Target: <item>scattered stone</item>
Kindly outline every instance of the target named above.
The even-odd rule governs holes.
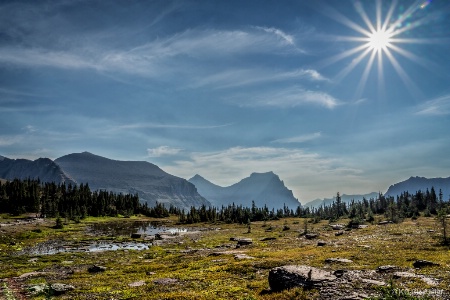
[[[132,233],[131,236],[131,238],[136,239],[138,239],[142,237],[142,234],[136,233]]]
[[[276,240],[276,237],[268,237],[261,239],[261,241],[267,241]]]
[[[356,228],[361,229],[367,228],[370,226],[366,225],[358,225],[358,227]]]
[[[154,275],[157,273],[155,272],[147,271],[146,274],[147,275],[149,276]]]
[[[239,239],[237,242],[238,245],[240,246],[251,245],[253,242],[251,238],[241,238],[243,239]]]
[[[336,277],[328,271],[321,269],[304,265],[286,265],[288,266],[277,267],[270,270],[268,279],[271,290],[276,291],[281,291],[287,289],[298,287],[305,287],[309,288],[314,287],[321,287],[324,283],[332,281],[336,279]]]
[[[339,236],[344,234],[344,231],[338,231],[340,232],[336,232],[335,235],[335,236]]]
[[[342,230],[346,227],[344,225],[340,224],[332,224],[334,225],[329,225],[331,226],[333,230]]]
[[[394,222],[390,221],[382,221],[377,224],[379,225],[384,225],[391,224]]]
[[[414,268],[421,268],[429,266],[439,266],[439,264],[429,261],[425,260],[424,260],[416,260],[413,264]]]
[[[128,286],[133,287],[137,287],[142,286],[146,284],[144,280],[140,280],[140,281],[133,282],[128,284]]]
[[[343,276],[346,271],[347,270],[337,269],[339,270],[335,270],[333,273],[333,275],[334,275],[339,278]]]
[[[305,233],[305,238],[308,239],[314,239],[318,237],[319,235],[315,233],[307,233],[306,235]]]
[[[386,285],[385,282],[380,281],[376,280],[368,279],[361,279],[362,282],[370,285],[378,286],[382,286]]]
[[[377,272],[380,273],[389,273],[399,269],[397,266],[390,265],[386,265],[384,266],[380,266],[377,268]]]
[[[235,257],[234,258],[237,260],[253,259],[255,259],[254,257],[246,255],[247,254],[237,254],[233,256]]]
[[[47,289],[47,285],[45,284],[38,284],[36,285],[29,285],[27,288],[27,289],[31,294],[32,295],[37,295],[43,293]]]
[[[232,237],[228,240],[233,241],[238,241],[239,239],[235,237]]]
[[[348,259],[340,258],[328,258],[324,260],[326,261],[324,262],[329,263],[343,263],[345,264],[349,263],[353,263],[353,261]]]
[[[32,258],[27,261],[31,263],[36,263],[38,260],[38,258]]]
[[[324,241],[318,241],[317,244],[317,246],[325,246],[326,244],[326,242]]]
[[[405,278],[416,278],[417,276],[416,274],[409,272],[394,272],[392,276],[393,276],[394,279]]]
[[[102,272],[106,271],[107,268],[103,266],[99,266],[95,265],[93,266],[88,268],[88,272],[91,273],[95,273]]]
[[[171,278],[159,278],[161,279],[154,280],[153,283],[160,285],[166,285],[177,284],[179,281],[177,279]]]
[[[75,289],[75,287],[71,285],[60,283],[52,283],[50,287],[54,295],[61,295],[67,292]]]

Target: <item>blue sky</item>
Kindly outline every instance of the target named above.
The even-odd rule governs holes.
[[[385,192],[389,185],[413,176],[450,177],[450,3],[446,0],[422,1],[165,1],[72,1],[1,1],[0,9],[0,154],[10,158],[56,158],[69,153],[87,151],[114,159],[148,161],[177,176],[189,178],[197,173],[222,186],[232,184],[254,172],[275,171],[301,202],[343,193]],[[378,46],[369,37],[371,31],[391,34]]]

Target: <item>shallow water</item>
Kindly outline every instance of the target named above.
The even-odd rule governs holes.
[[[128,250],[147,250],[153,244],[135,241],[126,242],[108,241],[94,241],[90,242],[86,241],[74,242],[70,242],[62,240],[52,240],[37,244],[33,247],[25,249],[17,253],[19,255],[25,254],[32,255],[50,255],[59,253],[80,252],[94,252],[105,251]],[[119,222],[97,223],[91,225],[86,229],[88,234],[100,237],[105,236],[115,237],[122,236],[130,237],[134,232],[142,235],[153,235],[157,234],[174,235],[189,231],[185,228],[179,228],[166,226],[161,222],[148,222],[136,221],[134,222]]]
[[[98,223],[94,224],[88,228],[87,231],[96,235],[115,236],[129,236],[134,233],[149,235],[154,235],[158,233],[172,234],[187,232],[186,228],[167,227],[164,223],[160,222],[153,222],[138,221],[134,222],[120,222]]]

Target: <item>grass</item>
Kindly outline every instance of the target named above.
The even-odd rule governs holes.
[[[439,285],[433,288],[449,291],[450,249],[439,245],[439,232],[427,232],[437,227],[433,218],[419,218],[418,220],[384,226],[370,226],[364,229],[348,231],[343,236],[336,236],[325,221],[315,224],[308,224],[308,230],[320,234],[319,239],[327,242],[324,247],[317,247],[317,240],[307,240],[299,236],[304,227],[303,220],[293,218],[267,222],[253,222],[250,234],[247,225],[225,224],[201,224],[200,226],[221,229],[200,232],[202,234],[179,236],[176,242],[152,247],[144,251],[124,250],[89,253],[81,252],[34,256],[12,254],[19,249],[50,239],[61,239],[67,241],[88,241],[107,238],[87,235],[85,229],[90,224],[97,222],[121,221],[126,222],[143,219],[136,217],[128,219],[106,218],[89,218],[78,224],[72,223],[66,224],[63,229],[53,229],[54,220],[40,225],[9,229],[8,236],[0,236],[0,278],[9,278],[34,271],[47,273],[25,279],[22,284],[62,282],[73,285],[77,289],[56,298],[65,299],[238,299],[313,299],[318,297],[317,291],[298,288],[276,293],[269,292],[268,275],[271,268],[289,264],[301,264],[330,269],[373,270],[382,265],[395,265],[405,269],[412,268],[412,262],[417,259],[424,259],[440,263],[439,267],[421,269],[419,273],[439,279]],[[432,288],[419,279],[402,279],[395,281],[395,291],[428,291]],[[230,237],[244,237],[253,239],[252,245],[236,249]],[[354,263],[346,265],[327,265],[324,260],[331,257],[350,258]],[[107,267],[106,272],[92,274],[87,272],[87,267],[94,264]],[[255,259],[236,260],[233,255],[239,251]],[[165,278],[176,279],[176,284],[157,284],[157,280]],[[379,290],[380,299],[387,299],[388,291]],[[145,285],[134,287],[129,284],[143,280]],[[260,241],[265,237],[274,237],[276,240]],[[127,240],[129,237],[116,237],[116,240]],[[34,299],[45,299],[43,294]],[[73,274],[67,274],[66,270],[72,270]],[[270,227],[273,231],[265,232]],[[346,223],[345,219],[338,223]]]

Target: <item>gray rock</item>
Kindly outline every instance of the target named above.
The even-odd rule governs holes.
[[[416,278],[417,276],[416,274],[408,272],[394,272],[392,276],[393,276],[394,279],[405,278]]]
[[[310,288],[315,287],[319,287],[326,283],[326,282],[330,282],[336,279],[336,276],[325,270],[304,265],[286,265],[288,266],[277,267],[270,270],[268,279],[271,290],[276,291],[280,291],[296,287],[305,287]]]
[[[361,279],[362,282],[370,285],[377,286],[382,286],[386,285],[385,282],[380,281],[376,280],[368,279]]]
[[[335,236],[339,236],[344,234],[344,231],[338,231],[340,232],[336,232],[335,235]]]
[[[317,246],[325,246],[326,244],[326,242],[324,241],[318,241],[317,244]]]
[[[348,259],[342,258],[329,258],[325,259],[325,262],[328,263],[342,263],[344,264],[353,263],[353,261]]]
[[[153,283],[160,285],[166,285],[177,284],[179,281],[177,279],[171,278],[159,278],[161,279],[154,280]]]
[[[131,238],[136,239],[138,239],[142,237],[142,235],[138,233],[132,233],[131,236]]]
[[[380,266],[377,268],[377,272],[380,273],[389,273],[399,269],[397,266],[390,265],[386,265],[384,266]]]
[[[276,237],[268,237],[261,239],[261,241],[265,241],[276,240]]]
[[[253,259],[255,259],[254,257],[244,254],[237,254],[233,257],[237,260]]]
[[[429,261],[425,260],[424,260],[416,260],[413,264],[414,268],[421,268],[431,266],[439,266],[439,264]]]
[[[307,233],[306,235],[305,233],[305,238],[308,239],[314,239],[318,237],[319,235],[315,233]]]
[[[251,245],[253,242],[251,238],[241,238],[243,239],[239,239],[237,242],[238,245],[241,246],[247,245]]]
[[[52,283],[50,287],[53,292],[54,295],[59,295],[63,294],[67,292],[75,289],[75,287],[71,285],[60,283]]]
[[[137,287],[142,286],[146,284],[144,280],[140,280],[140,281],[133,282],[128,284],[128,286],[133,287]]]
[[[329,225],[331,226],[333,230],[342,230],[346,227],[344,225],[340,224],[332,224],[334,225]]]

